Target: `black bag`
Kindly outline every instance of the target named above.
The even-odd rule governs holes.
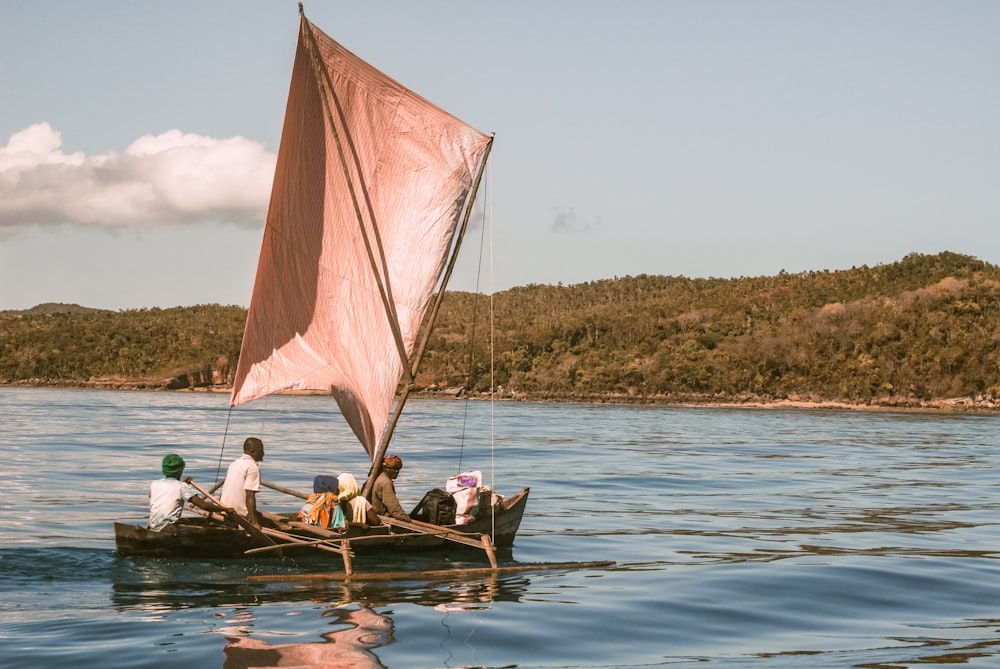
[[[440,489],[436,488],[426,493],[410,514],[412,519],[437,525],[454,525],[456,518],[456,502],[450,494]]]

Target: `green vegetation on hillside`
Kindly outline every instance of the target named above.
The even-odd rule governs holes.
[[[495,330],[494,383],[506,392],[537,398],[594,399],[611,396],[662,401],[792,399],[904,405],[948,398],[1000,395],[1000,268],[969,257],[946,252],[934,256],[913,254],[892,265],[736,279],[694,279],[660,276],[625,277],[570,286],[530,285],[493,295]],[[156,384],[198,369],[203,383],[227,381],[237,358],[245,313],[244,308],[213,306],[93,313],[0,314],[0,382],[74,384],[106,376]],[[422,366],[421,385],[467,386],[480,393],[490,387],[488,297],[453,291],[447,296]]]
[[[67,312],[54,312],[50,304],[44,314],[7,312],[0,314],[0,382],[66,385],[77,385],[100,380],[116,380],[142,386],[165,386],[173,377],[190,374],[224,381],[238,357],[246,310],[240,307],[211,305],[160,309],[113,311],[71,309]]]

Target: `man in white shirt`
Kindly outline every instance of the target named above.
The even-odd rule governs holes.
[[[162,459],[161,468],[164,478],[150,483],[150,516],[147,527],[152,530],[158,531],[170,524],[180,520],[185,502],[189,502],[202,509],[210,511],[221,511],[218,506],[200,497],[196,489],[186,481],[180,481],[185,465],[184,461],[178,454],[170,453]]]
[[[261,440],[257,438],[251,437],[245,440],[243,448],[243,455],[232,462],[229,466],[222,490],[220,501],[224,506],[234,509],[238,513],[248,518],[255,527],[260,528],[260,521],[256,506],[256,494],[260,489],[260,471],[257,463],[264,459],[264,446]]]

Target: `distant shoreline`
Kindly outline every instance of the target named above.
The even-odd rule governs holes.
[[[953,398],[922,401],[914,400],[889,400],[870,403],[855,403],[831,400],[812,401],[797,399],[769,399],[750,397],[738,399],[698,396],[649,396],[618,394],[564,395],[549,393],[505,393],[493,398],[498,401],[514,402],[638,405],[673,407],[827,410],[890,412],[952,413],[987,413],[1000,412],[1000,404],[989,399]],[[231,392],[231,386],[212,386],[176,389],[169,389],[158,383],[117,380],[102,380],[97,382],[57,383],[46,382],[36,383],[22,382],[0,383],[0,387],[42,389],[129,391],[149,392],[227,394]],[[412,398],[440,400],[470,399],[476,401],[485,401],[491,398],[486,394],[467,395],[456,388],[430,391],[423,390],[410,393]],[[308,390],[278,392],[282,395],[329,396],[327,392]]]

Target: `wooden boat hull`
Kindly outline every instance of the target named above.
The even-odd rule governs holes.
[[[214,558],[219,557],[240,557],[247,550],[257,546],[257,542],[239,527],[210,522],[203,518],[184,518],[180,522],[169,525],[158,531],[150,530],[146,527],[116,522],[114,526],[117,553],[122,556],[177,556]]]
[[[151,531],[141,526],[115,522],[115,537],[117,553],[122,556],[144,556],[222,558],[241,557],[249,550],[262,547],[261,543],[238,527],[225,525],[202,518],[186,518],[159,531]],[[427,550],[468,550],[465,546],[448,541],[441,533],[412,533],[380,526],[365,529],[353,528],[346,534],[337,536],[351,540],[351,550],[358,554],[394,553]],[[482,517],[464,525],[453,525],[445,528],[456,532],[491,535],[496,549],[510,548],[513,544],[526,506],[529,490],[525,488],[495,507],[495,515]],[[291,544],[283,548],[297,554],[316,549]]]

